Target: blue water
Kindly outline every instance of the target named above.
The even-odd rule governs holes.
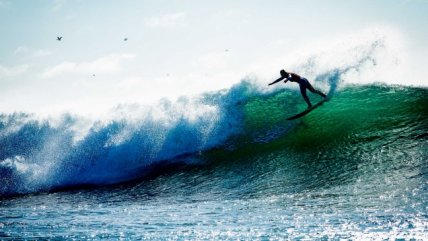
[[[0,188],[0,239],[170,239],[177,240],[200,239],[240,239],[311,239],[405,239],[428,240],[428,89],[375,84],[356,86],[350,85],[335,89],[342,73],[334,71],[323,76],[330,85],[331,100],[304,117],[294,121],[283,121],[289,116],[301,110],[305,105],[297,91],[288,89],[264,92],[250,81],[244,81],[227,90],[206,94],[196,99],[184,98],[175,103],[164,101],[154,107],[122,106],[117,109],[119,115],[110,119],[88,122],[81,117],[68,114],[61,116],[56,120],[37,118],[33,113],[0,114],[0,172],[2,184]],[[317,96],[310,96],[313,101],[319,100]]]

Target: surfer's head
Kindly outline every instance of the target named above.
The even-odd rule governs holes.
[[[280,73],[282,77],[287,78],[289,74],[283,69],[279,71],[281,72]]]

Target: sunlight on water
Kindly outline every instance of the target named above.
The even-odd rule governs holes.
[[[237,135],[225,142],[225,146],[183,155],[162,166],[153,166],[152,172],[142,172],[142,177],[133,182],[114,186],[84,186],[66,185],[59,179],[49,179],[50,185],[58,185],[62,191],[28,194],[28,180],[38,180],[33,174],[40,168],[40,163],[26,163],[28,153],[21,145],[26,143],[36,150],[41,147],[36,142],[5,132],[2,143],[10,149],[2,149],[0,167],[3,180],[3,193],[10,196],[0,200],[0,239],[110,239],[233,240],[332,239],[370,240],[387,239],[426,240],[428,231],[428,174],[427,110],[428,102],[426,89],[376,85],[366,86],[349,86],[335,94],[334,98],[305,118],[281,125],[285,113],[280,111],[262,112],[263,109],[278,109],[291,104],[296,105],[297,93],[282,94],[254,95],[239,106],[240,113],[235,120],[244,119]],[[173,141],[192,134],[192,123],[205,123],[203,118],[195,118],[182,122],[169,136]],[[35,129],[33,123],[18,132],[22,135],[34,132],[46,137],[57,129],[42,125]],[[47,164],[56,157],[55,150],[62,150],[54,142],[45,142],[40,155],[46,155]],[[100,140],[108,141],[113,136],[94,131],[96,138],[86,140],[94,150],[106,148],[95,145]],[[105,156],[86,155],[87,159],[80,160],[90,171]],[[133,148],[125,148],[120,143],[137,143],[140,147],[143,138],[127,142],[125,138],[115,146],[125,153],[132,153]],[[116,134],[121,126],[112,125],[106,132]],[[76,172],[72,177],[77,183],[85,177]],[[48,172],[47,179],[64,172]],[[64,162],[67,171],[71,170],[72,162]],[[52,187],[42,185],[39,190],[48,190]],[[13,146],[9,140],[22,140]],[[22,192],[27,194],[21,196],[9,195]],[[122,161],[133,156],[124,155]],[[223,107],[234,109],[235,105]],[[215,98],[224,98],[223,94]]]

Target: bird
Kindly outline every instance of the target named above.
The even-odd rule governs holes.
[[[128,39],[129,38],[124,38],[124,41],[127,41]]]
[[[57,40],[57,41],[61,41],[62,39],[62,35],[60,38],[58,35]]]

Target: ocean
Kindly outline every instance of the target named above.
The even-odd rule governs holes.
[[[69,113],[53,118],[41,118],[31,113],[4,113],[0,115],[0,239],[69,239],[73,240],[92,239],[207,240],[336,240],[387,239],[428,240],[428,88],[375,83],[358,85],[348,84],[340,85],[341,73],[333,71],[316,79],[317,83],[324,82],[328,87],[330,100],[301,119],[290,121],[285,119],[307,107],[297,89],[279,89],[268,91],[247,79],[225,90],[207,93],[196,97],[183,97],[174,102],[165,99],[153,106],[119,105],[112,116],[94,121]],[[319,96],[309,93],[310,100],[315,103],[321,100]]]

